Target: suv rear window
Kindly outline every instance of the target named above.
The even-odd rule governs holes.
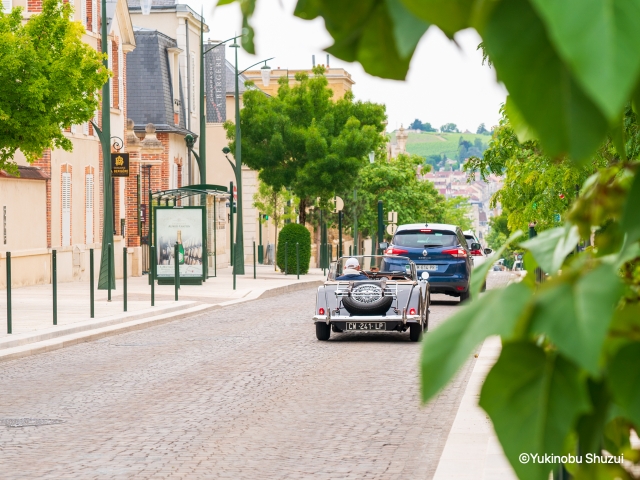
[[[420,229],[422,230],[404,230],[396,233],[393,242],[394,245],[412,248],[440,247],[456,246],[460,243],[455,232],[444,230]]]

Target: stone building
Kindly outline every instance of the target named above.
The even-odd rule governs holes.
[[[14,191],[11,195],[5,195],[2,206],[8,228],[4,231],[7,241],[1,250],[11,251],[14,259],[14,282],[16,286],[50,282],[51,276],[50,254],[53,249],[57,250],[58,281],[88,280],[88,248],[95,248],[99,259],[102,224],[103,160],[99,141],[90,122],[66,128],[65,134],[73,143],[73,151],[69,152],[60,149],[48,150],[31,167],[19,151],[15,158],[24,177],[19,180],[0,176],[0,192]],[[110,116],[112,136],[125,138],[125,121],[127,114],[126,55],[135,49],[135,40],[126,0],[107,0],[107,26],[109,46],[109,65],[114,74],[111,80]],[[82,0],[75,3],[74,18],[85,27],[84,42],[101,51],[100,0]],[[115,235],[116,275],[121,277],[122,234],[120,218],[124,218],[124,183],[116,179],[111,187],[115,194]],[[12,0],[12,7],[22,7],[25,21],[42,10],[41,0]],[[132,273],[139,274],[136,270],[135,252],[130,251]],[[98,109],[94,119],[100,125],[102,113]],[[29,214],[24,216],[24,205],[29,205]]]

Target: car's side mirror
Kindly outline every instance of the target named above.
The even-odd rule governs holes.
[[[421,278],[422,281],[428,281],[429,277],[429,273],[425,271],[423,271],[420,278]]]
[[[494,251],[490,248],[486,248],[485,247],[484,252],[486,255],[489,255]]]
[[[481,244],[479,243],[472,243],[470,247],[470,250],[481,250],[482,248]]]
[[[380,242],[379,244],[379,248],[383,250],[386,250],[388,248],[389,244],[386,242]]]

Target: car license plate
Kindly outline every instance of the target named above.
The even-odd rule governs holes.
[[[356,330],[377,331],[382,331],[386,330],[386,322],[346,322],[346,330],[350,331],[351,330]]]
[[[438,266],[436,265],[422,265],[418,268],[421,269],[429,271],[436,271],[438,270]]]

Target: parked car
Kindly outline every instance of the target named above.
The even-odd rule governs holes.
[[[459,297],[462,302],[470,297],[469,289],[470,277],[473,264],[469,246],[461,229],[455,225],[443,224],[410,224],[399,226],[390,244],[382,243],[380,245],[386,255],[395,256],[404,256],[416,263],[418,277],[424,272],[429,272],[430,292],[446,294],[451,296]],[[477,248],[482,248],[478,245],[473,244]]]
[[[372,332],[395,331],[403,332],[409,330],[410,341],[419,341],[423,332],[428,330],[430,297],[429,290],[429,274],[424,272],[419,279],[415,263],[406,257],[374,255],[370,256],[342,257],[330,265],[327,279],[322,286],[318,287],[314,317],[317,340],[328,340],[332,332],[367,331]],[[355,262],[359,268],[353,275],[348,273],[354,269],[347,269],[347,262]]]

